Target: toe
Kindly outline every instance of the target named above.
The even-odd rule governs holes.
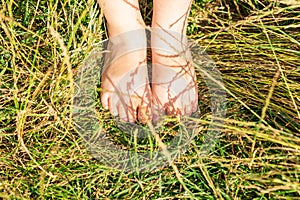
[[[108,106],[111,114],[116,117],[117,115],[118,117],[118,111],[117,104],[113,99],[111,96],[108,100]]]
[[[192,114],[194,107],[194,102],[193,104],[194,100],[194,99],[190,94],[187,99],[186,97],[186,101],[183,101],[183,115],[188,116],[189,116]]]
[[[150,121],[152,120],[151,108],[149,104],[142,104],[138,109],[138,119],[141,123],[145,124]]]
[[[183,109],[184,111],[183,115],[187,116],[191,116],[192,112],[192,106],[190,105],[185,105]]]
[[[110,97],[109,93],[105,92],[101,95],[101,101],[102,105],[105,109],[109,109],[109,97]]]
[[[175,116],[180,115],[184,112],[182,112],[182,107],[177,106],[179,105],[173,104],[171,105],[169,105],[165,106],[165,110],[167,115]]]
[[[133,109],[132,105],[129,104],[129,105],[119,102],[119,104],[117,106],[118,110],[118,114],[119,116],[121,121],[124,122],[132,122],[132,123],[136,121],[136,109]]]
[[[143,93],[143,97],[140,100],[140,105],[138,107],[138,119],[141,123],[145,124],[150,121],[152,120],[152,113],[151,106],[152,98],[149,85],[148,87],[147,85],[146,88]]]
[[[153,122],[156,123],[160,120],[163,115],[165,115],[165,110],[161,104],[157,104],[153,103],[151,107],[152,119]]]

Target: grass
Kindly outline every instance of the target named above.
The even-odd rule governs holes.
[[[11,199],[167,199],[298,199],[300,195],[300,66],[300,5],[295,1],[282,0],[274,1],[250,1],[246,0],[216,1],[195,1],[191,13],[188,30],[189,37],[199,42],[217,64],[227,91],[227,113],[223,131],[213,151],[206,157],[202,157],[199,153],[201,145],[201,135],[197,136],[186,153],[171,165],[154,172],[144,172],[126,173],[102,164],[89,154],[73,124],[71,111],[74,77],[81,63],[95,45],[105,38],[105,28],[100,10],[95,1],[27,1],[1,1],[0,14],[0,198]],[[207,130],[211,115],[207,98],[202,97],[199,102],[203,113],[200,123],[203,131]],[[149,22],[151,14],[151,4],[142,1],[144,18]],[[100,109],[100,116],[108,120],[102,125],[112,130],[114,126],[108,114]],[[199,82],[199,91],[206,91],[204,83]],[[122,133],[115,130],[116,134],[122,137]]]

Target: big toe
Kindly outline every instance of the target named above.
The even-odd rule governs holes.
[[[109,97],[110,97],[109,93],[105,92],[104,91],[101,95],[101,101],[102,105],[105,109],[109,109]]]
[[[124,105],[121,104],[121,103],[117,106],[118,108],[118,113],[119,117],[122,122],[129,122],[134,123],[136,120],[136,107],[135,109],[131,107]]]

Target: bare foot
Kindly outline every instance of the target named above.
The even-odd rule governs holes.
[[[152,96],[154,121],[157,121],[159,117],[164,114],[171,115],[190,115],[197,110],[198,104],[198,94],[195,70],[194,66],[192,65],[190,53],[185,45],[187,41],[179,42],[181,38],[173,39],[175,38],[165,35],[161,36],[154,33],[152,37]]]
[[[140,122],[145,123],[149,120],[151,120],[151,92],[149,84],[146,60],[146,43],[144,43],[143,38],[139,37],[140,41],[130,39],[130,40],[122,38],[117,38],[117,40],[111,39],[114,43],[112,49],[111,56],[109,56],[110,62],[108,66],[104,71],[101,78],[102,84],[101,101],[104,107],[109,110],[115,116],[119,116],[121,121],[128,122],[134,122],[138,119]]]

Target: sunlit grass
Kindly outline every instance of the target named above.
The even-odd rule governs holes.
[[[300,30],[300,5],[292,1],[227,1],[221,5],[215,1],[195,2],[189,20],[188,35],[205,48],[220,70],[227,92],[227,112],[223,131],[213,151],[206,157],[201,157],[202,134],[197,135],[186,153],[168,167],[152,172],[125,173],[101,164],[89,154],[73,124],[71,108],[74,88],[73,79],[84,59],[94,47],[106,37],[101,12],[95,1],[2,1],[0,8],[0,197],[6,199],[56,198],[71,199],[185,199],[189,198],[202,199],[298,199],[300,195],[300,151]],[[140,145],[140,149],[146,149],[147,142],[137,144],[133,139],[121,133],[108,113],[99,106],[99,114],[104,128],[113,132],[117,145],[132,146]],[[208,98],[204,95],[200,97],[201,117],[198,121],[205,132],[208,128],[211,118]],[[161,136],[164,142],[171,137],[176,125],[162,129]],[[151,16],[151,3],[141,2],[144,17],[149,21]],[[204,81],[199,81],[199,91],[206,92],[206,87]],[[153,139],[151,148],[156,149],[160,147]]]

